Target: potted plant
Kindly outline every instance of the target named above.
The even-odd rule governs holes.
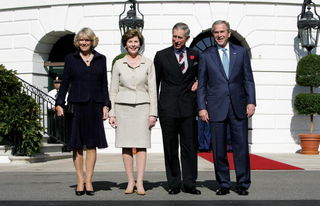
[[[294,104],[296,109],[299,114],[310,115],[310,133],[304,134],[299,134],[301,149],[302,147],[301,154],[319,154],[318,149],[319,148],[320,134],[314,134],[314,115],[320,114],[320,94],[314,92],[314,88],[320,86],[320,56],[315,54],[309,54],[299,60],[297,67],[296,76],[296,83],[301,86],[306,86],[310,88],[310,93],[301,93],[296,96]]]

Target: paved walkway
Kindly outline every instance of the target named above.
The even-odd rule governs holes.
[[[73,172],[74,170],[72,163],[72,158],[57,160],[45,162],[24,164],[0,164],[0,172],[66,172]],[[278,161],[308,170],[316,170],[320,171],[320,155],[312,155],[290,154],[273,154],[270,153],[266,154],[256,154],[273,160]],[[122,161],[121,154],[98,154],[98,158],[96,166],[95,171],[109,172],[118,171],[124,171],[123,163]],[[155,153],[149,153],[147,159],[147,164],[146,171],[165,171],[164,164],[164,159],[163,154]],[[213,171],[213,164],[210,162],[198,156],[198,171]]]
[[[306,169],[302,171],[252,171],[252,184],[250,188],[250,194],[247,196],[239,196],[233,191],[228,195],[222,197],[214,195],[217,187],[213,171],[213,164],[199,157],[199,172],[197,186],[202,193],[201,195],[193,195],[185,193],[181,193],[177,195],[168,195],[166,191],[167,187],[164,169],[163,154],[148,154],[148,159],[144,182],[147,194],[143,197],[136,194],[125,195],[124,190],[126,186],[126,176],[124,172],[122,160],[120,154],[99,154],[94,177],[94,187],[97,192],[94,197],[84,196],[78,197],[74,195],[75,181],[74,170],[71,159],[58,160],[40,163],[24,164],[0,164],[0,205],[75,205],[79,206],[84,205],[132,205],[132,201],[138,201],[138,205],[181,205],[185,206],[192,205],[284,205],[292,206],[297,205],[320,205],[320,155],[311,156],[296,154],[257,154],[265,157],[287,163],[296,166]],[[233,170],[231,175],[232,181],[236,180]]]

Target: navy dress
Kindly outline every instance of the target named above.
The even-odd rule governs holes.
[[[74,113],[68,121],[70,121],[69,125],[69,137],[68,146],[73,149],[92,148],[107,148],[107,143],[103,123],[103,106],[111,107],[107,85],[106,60],[105,56],[95,51],[93,51],[94,56],[89,67],[84,63],[78,50],[78,52],[71,54],[66,57],[64,71],[62,77],[62,81],[58,96],[56,100],[56,105],[64,105],[64,98],[67,92],[69,92],[68,99],[68,104],[73,104]]]

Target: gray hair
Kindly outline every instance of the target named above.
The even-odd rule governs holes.
[[[190,30],[187,24],[180,22],[178,23],[176,23],[172,29],[172,32],[177,29],[180,29],[184,31],[185,32],[184,36],[187,37],[191,36],[190,35]]]
[[[214,32],[213,29],[215,25],[224,24],[226,25],[228,32],[232,31],[230,30],[230,26],[229,22],[228,22],[224,20],[219,20],[215,21],[212,25],[211,30],[212,34]]]

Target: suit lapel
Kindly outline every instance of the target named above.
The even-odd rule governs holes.
[[[173,66],[175,70],[175,71],[181,73],[179,67],[179,63],[175,54],[173,47],[171,47],[171,50],[169,52],[169,59],[168,59],[170,62],[171,63],[175,66]]]
[[[188,67],[184,75],[185,76],[189,73],[190,73],[193,68],[194,62],[194,60],[191,60],[190,56],[195,56],[191,53],[193,52],[188,48],[185,49],[187,49],[186,56],[188,64]]]
[[[230,56],[229,54],[230,58],[229,73],[229,79],[232,74],[232,71],[234,67],[233,67],[236,60],[238,54],[237,51],[233,45],[234,44],[229,43],[230,53],[229,52]]]
[[[171,66],[167,68],[173,69],[172,70],[172,72],[180,78],[184,77],[183,76],[183,75],[179,68],[179,65],[176,55],[175,55],[173,47],[169,47],[171,48],[168,48],[166,57],[168,62]]]
[[[173,62],[176,66],[180,65],[178,63],[178,61],[174,52],[174,50],[171,46],[171,49],[168,50],[168,59],[172,64]]]
[[[214,55],[213,53],[214,63],[215,61],[217,65],[219,70],[225,79],[228,79],[225,73],[221,59],[218,51],[218,47],[216,45],[213,50]]]

